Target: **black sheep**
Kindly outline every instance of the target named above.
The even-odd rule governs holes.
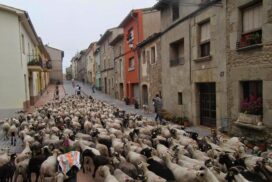
[[[16,169],[15,162],[16,154],[12,154],[11,157],[10,161],[2,166],[0,168],[0,182],[12,181],[12,178]]]
[[[83,151],[82,155],[83,161],[83,166],[84,164],[84,158],[86,157],[90,157],[93,161],[94,167],[95,165],[94,171],[92,176],[95,177],[96,172],[99,166],[101,166],[106,165],[111,163],[111,161],[106,157],[99,155],[95,155],[91,150],[85,149],[87,150]],[[85,173],[84,166],[83,168],[83,173]]]
[[[157,175],[167,180],[168,181],[175,181],[175,180],[174,176],[172,172],[167,166],[162,164],[155,160],[151,158],[150,157],[147,161],[147,162],[149,165],[147,168],[151,171],[155,173]]]
[[[108,150],[109,156],[111,156],[111,152],[110,148],[112,147],[112,140],[110,139],[99,138],[98,141],[100,143],[105,145],[105,147],[106,145]]]
[[[155,173],[157,175],[167,180],[168,181],[175,181],[174,175],[173,174],[170,169],[166,166],[153,159],[152,158],[152,149],[150,148],[144,148],[140,153],[148,158],[147,163],[150,165],[147,168],[151,171]]]

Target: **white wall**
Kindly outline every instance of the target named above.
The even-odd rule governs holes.
[[[24,73],[24,68],[26,63],[22,62],[20,52],[20,39],[19,24],[17,15],[1,10],[0,13],[0,57],[0,65],[1,63],[0,70],[0,109],[19,109],[23,107],[23,102],[30,96],[25,94]]]
[[[29,86],[28,79],[28,71],[27,64],[29,60],[29,54],[32,54],[32,49],[35,54],[35,46],[33,42],[28,35],[25,29],[19,20],[17,15],[3,10],[0,10],[0,60],[0,110],[13,109],[23,109],[23,103],[30,100]],[[22,34],[24,35],[24,39],[25,53],[23,53],[22,48]]]

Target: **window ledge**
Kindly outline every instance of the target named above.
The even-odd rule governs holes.
[[[193,60],[195,62],[200,62],[207,61],[211,61],[212,56],[210,54],[209,56],[201,57],[198,58]]]
[[[180,64],[170,65],[170,68],[172,68],[184,65],[184,63],[178,63]]]
[[[135,68],[129,68],[128,71],[130,72],[135,70]]]
[[[262,44],[253,44],[255,45],[245,46],[247,47],[238,48],[235,50],[239,52],[240,51],[245,51],[253,49],[262,47],[264,45]]]
[[[239,127],[250,129],[261,131],[263,131],[266,127],[262,125],[263,126],[258,126],[256,125],[243,123],[236,121],[235,124],[236,125]]]

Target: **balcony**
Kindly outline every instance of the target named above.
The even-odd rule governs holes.
[[[33,59],[30,61],[29,61],[27,65],[28,65],[28,69],[34,71],[41,71],[43,67],[43,64],[41,60],[37,59],[33,58],[35,59]]]
[[[240,39],[241,40],[237,42],[236,46],[237,50],[243,50],[249,48],[251,48],[260,47],[260,46],[262,43],[262,30],[257,30],[259,31],[256,31],[244,34],[242,36]]]
[[[184,57],[178,57],[180,58],[172,59],[170,61],[170,67],[174,67],[180,65],[184,65],[185,61]]]

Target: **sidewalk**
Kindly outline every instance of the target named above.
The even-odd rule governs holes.
[[[49,85],[46,90],[43,94],[38,100],[35,104],[35,105],[30,107],[27,111],[28,113],[32,113],[35,109],[36,108],[41,107],[47,103],[53,100],[54,98],[55,87],[57,86],[54,85]],[[60,99],[64,97],[65,97],[65,90],[63,85],[59,85],[59,97]]]
[[[122,101],[116,99],[100,91],[96,90],[94,94],[92,91],[92,86],[86,83],[84,85],[82,82],[78,82],[75,84],[79,84],[81,86],[83,94],[84,94],[87,96],[91,95],[94,99],[100,100],[109,104],[114,105],[123,110],[124,110],[129,113],[135,113],[141,115],[145,117],[154,119],[155,117],[155,113],[146,113],[141,109],[136,109],[135,110],[134,105],[127,105]],[[70,81],[64,81],[64,88],[68,95],[72,95],[76,92],[75,91]]]

